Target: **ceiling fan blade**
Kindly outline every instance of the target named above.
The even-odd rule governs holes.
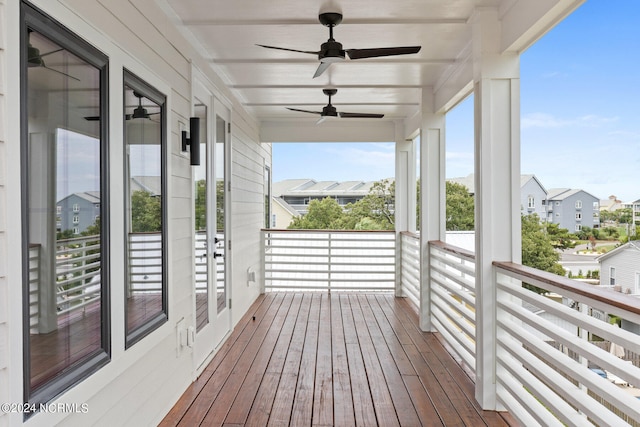
[[[316,123],[316,125],[318,125],[325,121],[328,117],[329,116],[322,116]]]
[[[286,108],[292,111],[294,111],[308,113],[320,115],[322,115],[322,112],[306,110],[291,108],[288,107]]]
[[[44,65],[42,65],[42,68],[44,68],[48,70],[53,71],[60,74],[72,79],[77,80],[75,81],[80,81],[80,79],[78,78],[63,72],[49,67]]]
[[[85,116],[84,119],[88,121],[98,121],[100,120],[100,116]]]
[[[368,49],[349,49],[344,51],[348,54],[350,59],[358,59],[378,57],[410,54],[414,54],[419,52],[422,46],[406,46],[404,47],[374,48]]]
[[[361,113],[356,113],[340,112],[337,114],[342,118],[383,118],[384,114]]]
[[[320,52],[316,51],[307,51],[292,49],[279,47],[256,44],[256,46],[258,46],[271,49],[281,50],[295,52],[308,54],[319,55]]]
[[[325,72],[329,67],[331,64],[331,62],[321,62],[314,75],[313,78],[315,78],[319,76]]]

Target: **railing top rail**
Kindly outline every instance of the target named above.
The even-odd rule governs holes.
[[[338,230],[316,229],[264,229],[264,228],[260,230],[263,232],[271,232],[302,233],[346,233],[378,233],[383,234],[396,233],[392,230]]]
[[[433,240],[429,241],[429,245],[436,247],[444,251],[460,257],[467,259],[471,261],[475,261],[475,254],[472,252],[467,250],[447,243],[439,240]]]
[[[60,245],[68,243],[73,243],[85,241],[91,241],[98,240],[100,239],[100,235],[89,235],[87,236],[82,236],[64,239],[57,240],[56,245]]]
[[[419,239],[420,236],[417,233],[408,231],[404,231],[400,232],[401,235],[417,239]]]
[[[554,289],[566,291],[592,300],[610,306],[629,312],[640,315],[640,306],[636,298],[620,293],[598,288],[594,286],[575,281],[566,277],[543,271],[530,267],[511,262],[504,262],[494,261],[493,265],[499,268],[519,275],[525,278],[533,279],[543,284],[547,284]]]

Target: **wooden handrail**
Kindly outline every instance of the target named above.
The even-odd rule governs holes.
[[[511,262],[504,262],[494,261],[493,265],[507,271],[548,284],[561,289],[611,306],[629,312],[640,315],[640,307],[638,299],[624,294],[599,288],[592,285],[587,285],[565,277],[526,266]]]
[[[470,251],[447,243],[439,240],[433,240],[429,241],[429,245],[436,247],[444,251],[458,256],[464,258],[475,261],[475,253]]]

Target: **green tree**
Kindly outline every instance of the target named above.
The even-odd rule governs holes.
[[[569,248],[573,248],[576,246],[576,242],[574,238],[567,229],[559,227],[559,224],[551,223],[544,223],[545,230],[551,240],[551,244],[557,249],[564,250]]]
[[[522,237],[522,264],[531,267],[541,270],[564,276],[566,272],[559,263],[560,255],[555,249],[550,235],[546,232],[544,224],[541,224],[537,214],[522,215],[521,220],[522,225],[521,229]],[[526,283],[522,286],[540,293],[545,293],[547,291]]]
[[[131,219],[132,223],[131,232],[156,232],[162,230],[161,196],[157,196],[153,195],[149,192],[141,190],[137,190],[132,193],[131,198]]]
[[[225,204],[225,197],[224,188],[225,182],[222,178],[216,181],[216,230],[219,232],[224,232],[225,226],[224,216]]]
[[[206,230],[207,223],[206,220],[206,179],[200,179],[195,184],[195,231],[201,231]]]
[[[446,230],[474,230],[474,199],[467,187],[461,184],[447,181],[446,184]]]
[[[302,216],[294,218],[288,228],[291,229],[339,229],[343,213],[342,209],[335,199],[328,197],[322,200],[313,200],[309,203],[308,212]]]
[[[356,202],[348,204],[345,208],[345,212],[338,224],[341,229],[394,230],[395,226],[394,207],[395,199],[395,182],[386,179],[373,183],[368,195]]]

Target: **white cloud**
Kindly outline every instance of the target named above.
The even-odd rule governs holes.
[[[523,115],[521,118],[521,129],[534,128],[550,128],[573,127],[598,127],[608,123],[610,123],[618,121],[619,117],[605,117],[593,114],[585,115],[580,117],[568,118],[560,118],[546,113],[536,112]]]

